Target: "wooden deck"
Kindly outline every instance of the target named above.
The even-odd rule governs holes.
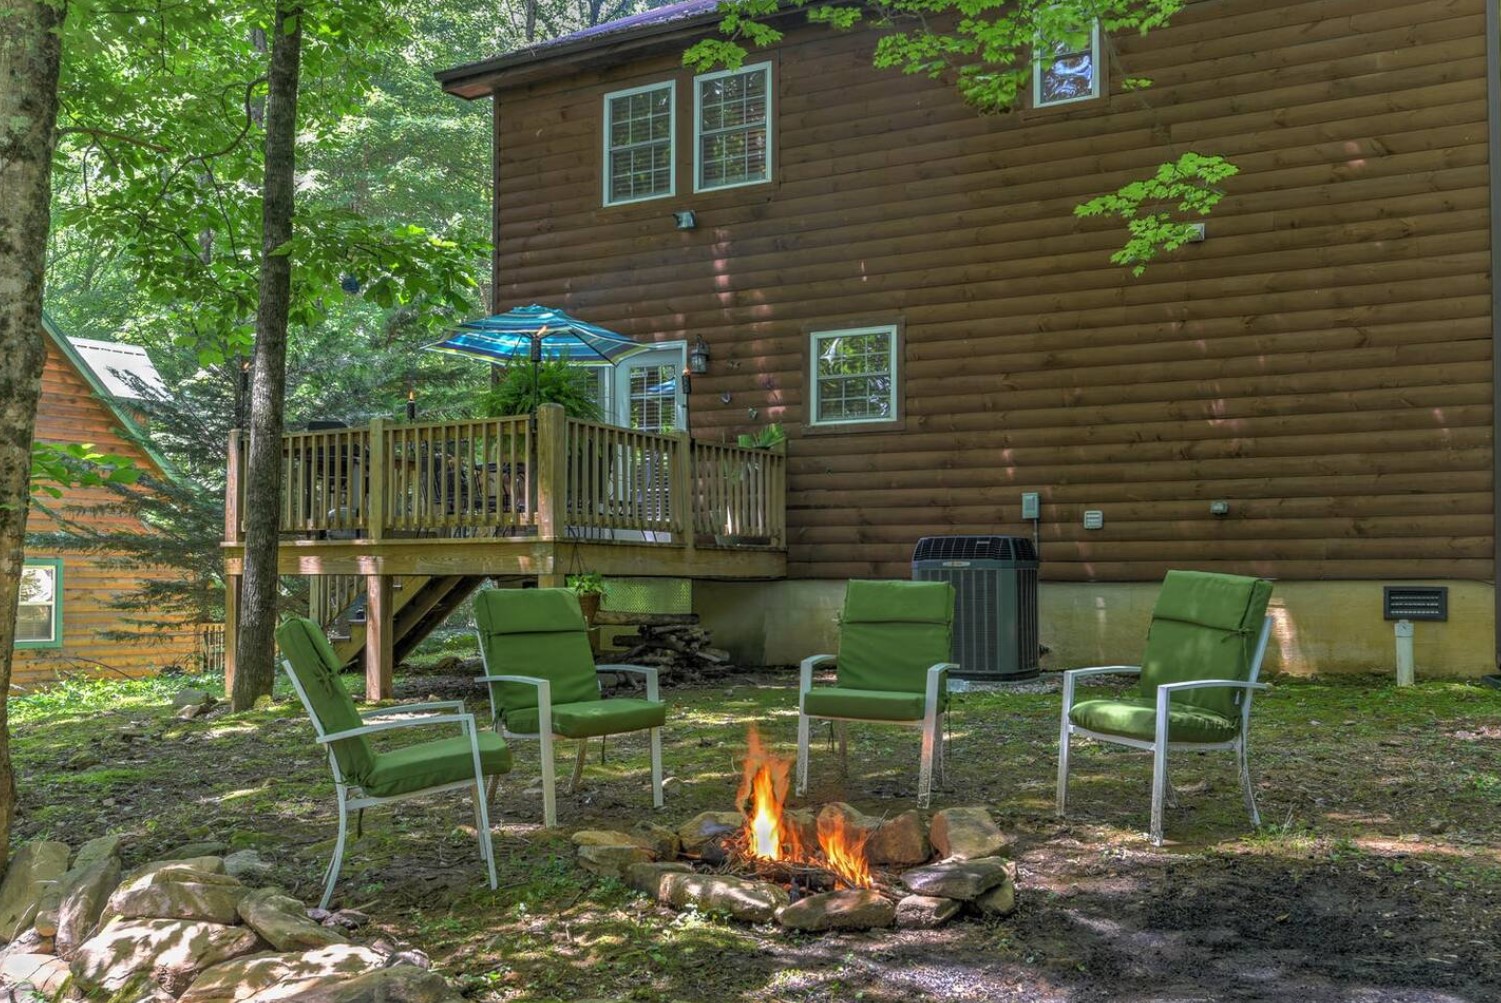
[[[394,424],[376,421],[366,428],[289,433],[283,439],[280,567],[283,574],[309,576],[312,614],[331,626],[359,604],[366,620],[339,648],[349,662],[364,658],[369,694],[389,694],[393,661],[435,626],[487,577],[534,579],[544,585],[559,585],[568,571],[581,569],[611,575],[705,578],[777,578],[786,575],[785,457],[777,452],[690,440],[685,434],[655,434],[566,418],[560,406],[548,405],[536,417]],[[243,548],[243,440],[231,433],[224,547],[229,587],[226,647],[233,652]]]

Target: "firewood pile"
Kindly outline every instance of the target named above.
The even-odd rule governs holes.
[[[673,683],[708,679],[723,675],[732,667],[729,652],[712,646],[710,633],[700,625],[697,614],[642,614],[602,611],[595,616],[594,624],[607,629],[613,627],[634,627],[634,632],[615,635],[615,650],[602,651],[598,657],[600,662],[658,666],[660,681]]]

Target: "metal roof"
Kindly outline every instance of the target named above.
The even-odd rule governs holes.
[[[97,378],[108,396],[131,400],[145,399],[139,390],[140,386],[162,395],[167,394],[165,384],[144,349],[139,346],[68,336],[67,339]]]

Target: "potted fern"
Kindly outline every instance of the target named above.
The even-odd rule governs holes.
[[[576,596],[587,622],[592,626],[596,615],[599,611],[606,588],[602,574],[587,571],[586,573],[570,574],[565,577],[565,584]]]

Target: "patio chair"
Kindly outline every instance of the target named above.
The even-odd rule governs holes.
[[[959,666],[949,661],[955,600],[954,588],[945,582],[850,581],[847,588],[840,629],[839,655],[815,655],[801,661],[796,792],[806,794],[811,720],[839,721],[841,757],[847,772],[847,746],[843,724],[850,721],[901,725],[921,729],[922,741],[918,790],[919,807],[927,807],[931,798],[935,751],[941,772],[944,756],[939,738],[948,706],[947,674]],[[836,663],[836,686],[813,687],[813,669],[830,662]]]
[[[579,788],[588,738],[649,730],[653,803],[658,809],[663,806],[661,736],[668,705],[659,699],[657,668],[644,666],[594,663],[586,624],[576,596],[568,588],[484,589],[475,596],[474,609],[485,674],[477,679],[489,688],[494,728],[505,737],[539,739],[544,805],[544,824],[549,828],[557,826],[553,739],[576,739],[580,742],[569,793]],[[597,676],[602,672],[624,672],[642,675],[646,682],[646,699],[602,698]]]
[[[1265,579],[1192,571],[1169,571],[1154,607],[1142,665],[1083,668],[1064,672],[1056,814],[1066,814],[1071,737],[1080,736],[1154,753],[1150,831],[1152,843],[1161,845],[1163,804],[1172,794],[1167,775],[1167,752],[1229,750],[1236,754],[1246,807],[1255,828],[1260,821],[1249,774],[1247,732],[1253,694],[1270,687],[1257,681],[1272,621],[1265,613],[1273,585]],[[1112,673],[1140,675],[1134,691],[1125,697],[1074,701],[1076,682],[1084,676]]]
[[[319,907],[328,908],[341,866],[348,829],[348,812],[378,805],[446,791],[473,791],[480,855],[487,868],[490,889],[498,887],[483,777],[510,771],[512,755],[501,737],[479,729],[461,700],[397,706],[360,714],[338,678],[339,662],[324,633],[313,620],[293,617],[282,624],[276,632],[285,671],[311,719],[319,744],[326,746],[338,798],[338,835]],[[461,736],[423,742],[388,751],[374,751],[367,737],[375,733],[438,726],[458,726]]]

